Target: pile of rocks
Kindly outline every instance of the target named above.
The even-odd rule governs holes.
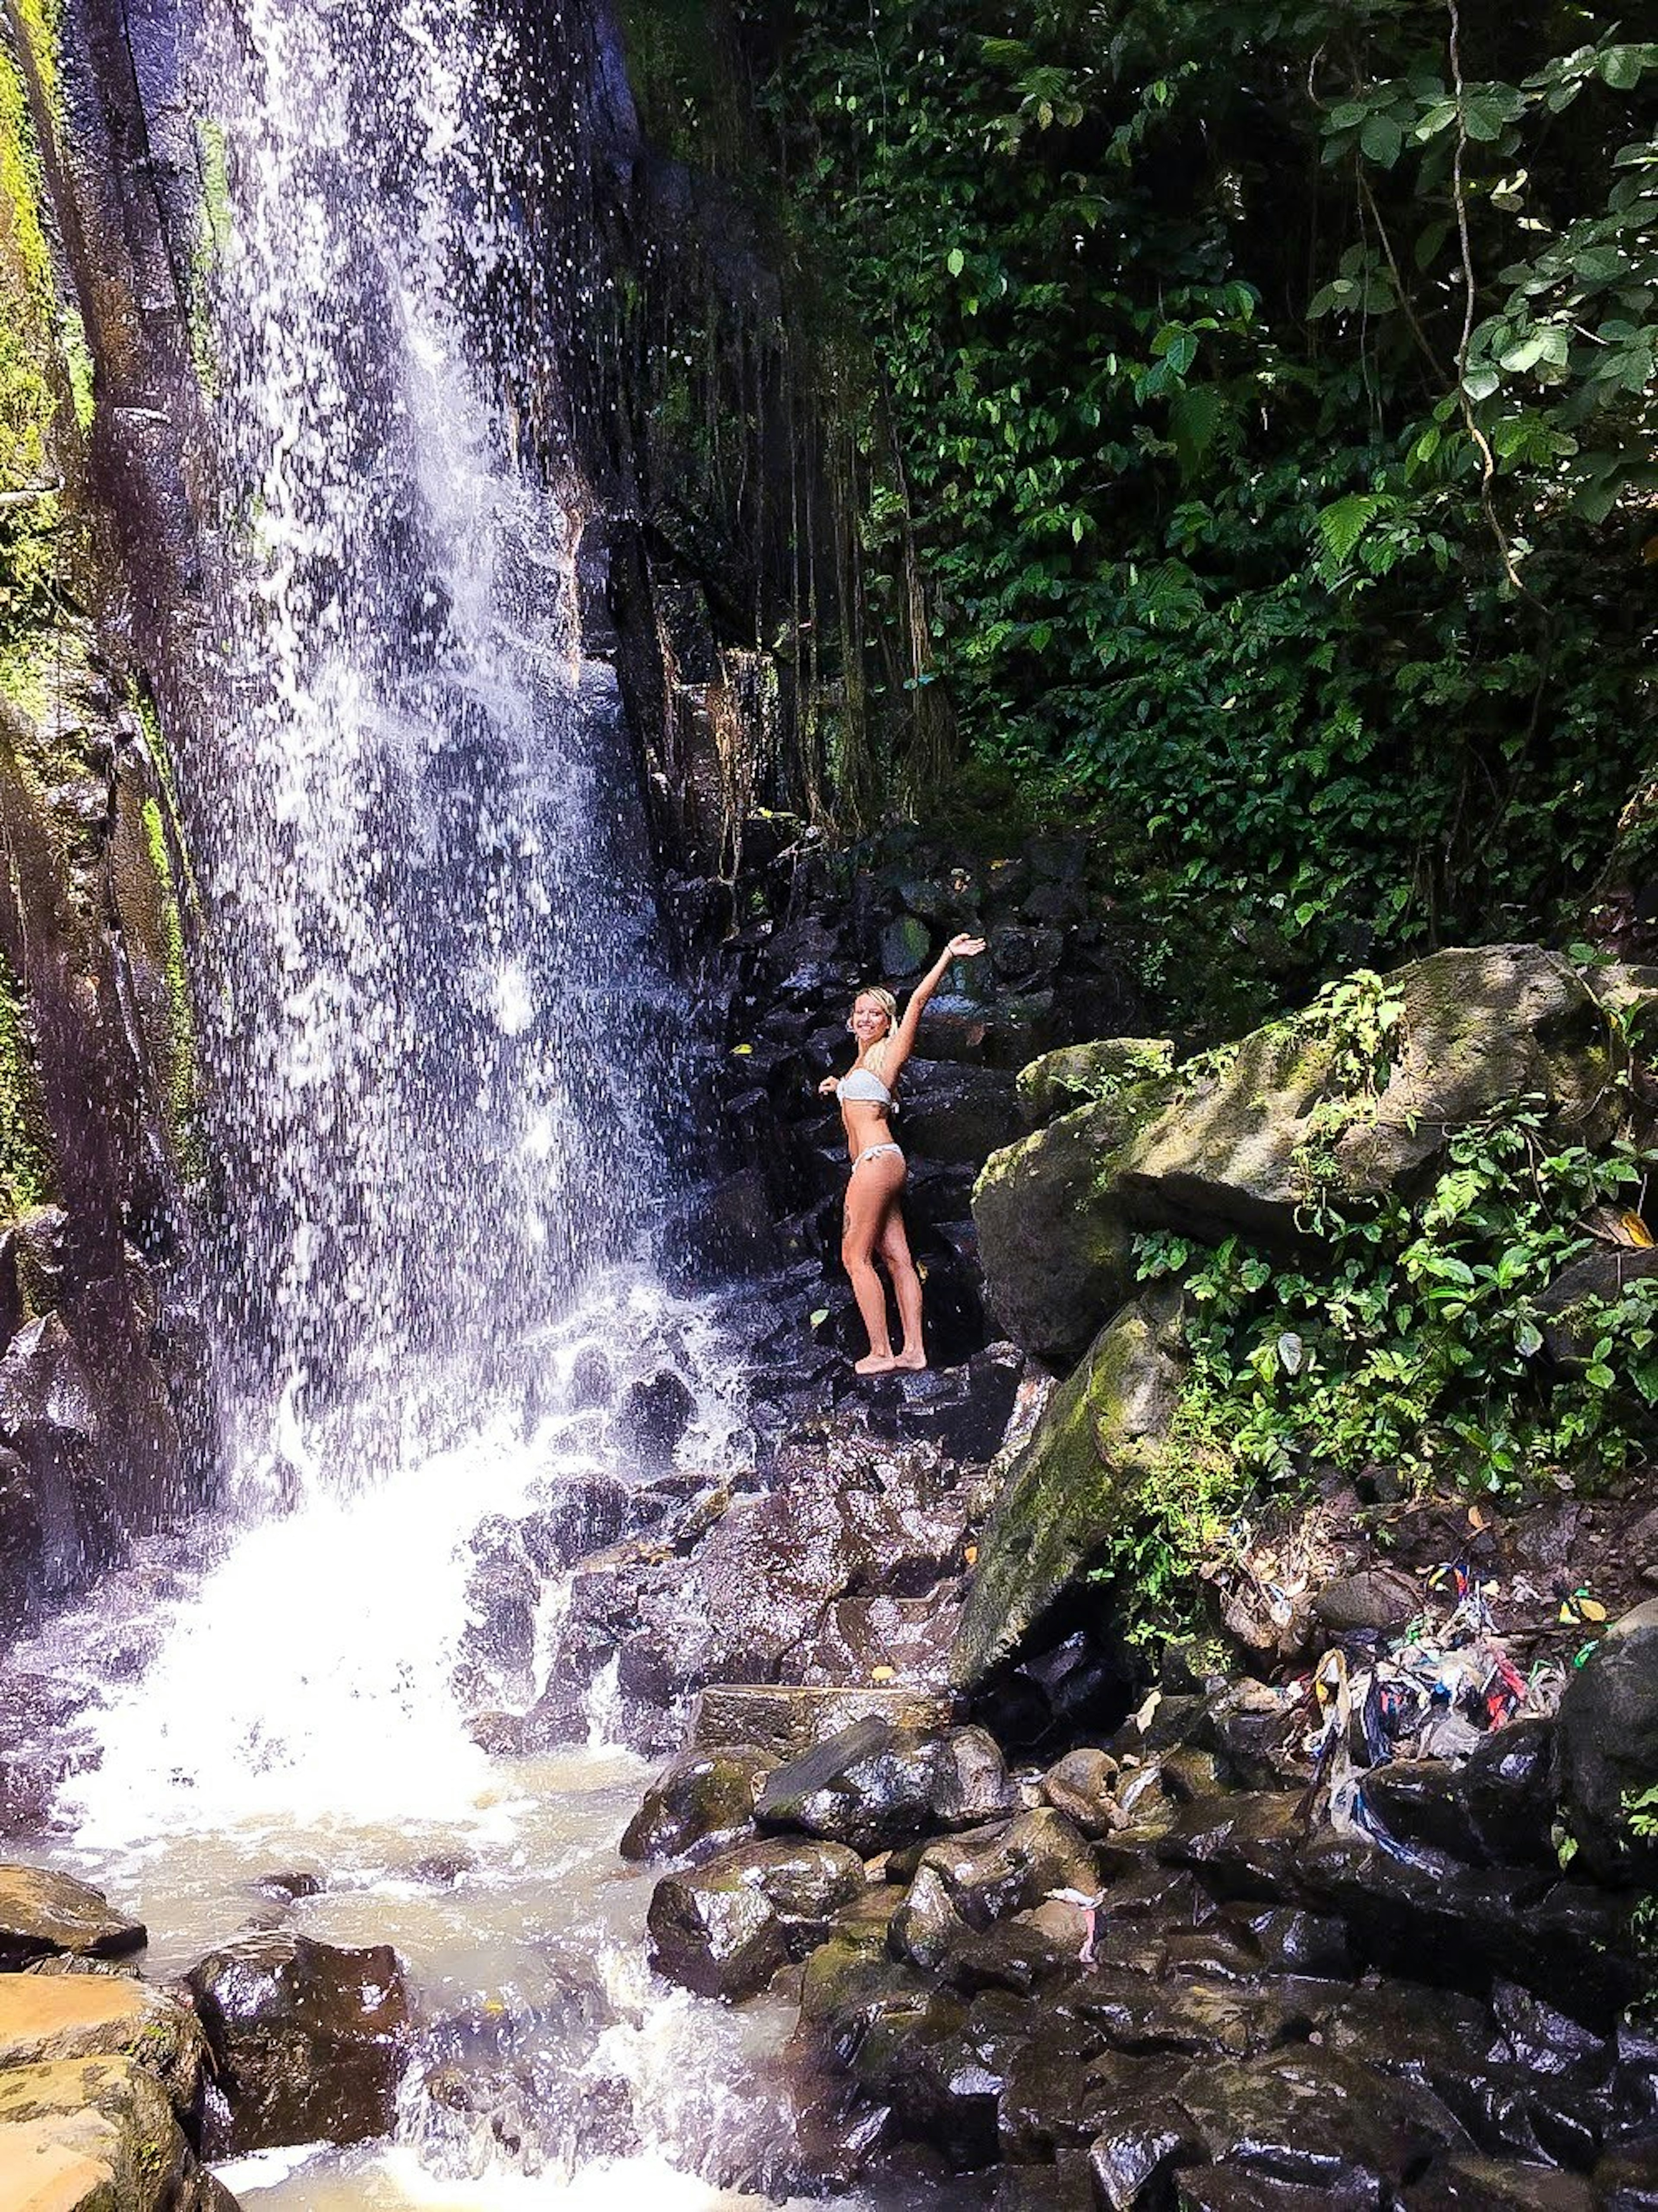
[[[344,2144],[386,2135],[413,2034],[403,1966],[388,1946],[343,1949],[277,1929],[252,1934],[209,1954],[179,1982],[161,1988],[141,1980],[131,1961],[147,1943],[144,1927],[112,1911],[101,1893],[62,1874],[28,1866],[0,1866],[0,2203],[70,2212],[234,2212],[235,2200],[199,2161],[325,2137]]]
[[[1307,1724],[1301,1692],[1170,1674],[1168,1690],[1106,1742],[1010,1774],[993,1739],[896,1692],[708,1692],[694,1742],[655,1784],[627,1838],[630,1855],[676,1860],[654,1891],[649,1925],[657,1969],[690,1989],[737,2001],[767,1985],[799,1990],[799,2059],[813,2074],[794,2180],[845,2186],[875,2174],[978,2176],[952,2185],[952,2202],[1248,2212],[1258,2207],[1646,2208],[1658,2203],[1658,2036],[1631,2005],[1645,1982],[1631,1932],[1636,1895],[1562,1875],[1556,1855],[1556,1777],[1591,1765],[1608,1697],[1630,1723],[1632,1656],[1649,1632],[1637,1620],[1587,1666],[1558,1724],[1527,1719],[1492,1734],[1467,1765],[1400,1760],[1366,1778],[1360,1818],[1331,1824],[1299,1743]],[[1593,1819],[1576,1795],[1567,1818]]]

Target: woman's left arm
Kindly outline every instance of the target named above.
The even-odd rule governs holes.
[[[890,1088],[913,1051],[921,1015],[954,960],[977,956],[985,950],[985,939],[961,933],[951,939],[932,967],[914,988],[884,1057],[883,1078]]]

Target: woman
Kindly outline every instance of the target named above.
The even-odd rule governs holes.
[[[958,933],[912,992],[901,1021],[893,994],[881,988],[869,988],[858,994],[848,1024],[858,1043],[857,1059],[844,1079],[826,1078],[819,1095],[838,1095],[853,1165],[845,1206],[841,1254],[869,1340],[869,1353],[854,1363],[858,1374],[921,1370],[927,1364],[922,1334],[922,1293],[902,1219],[900,1198],[908,1171],[903,1152],[892,1136],[889,1120],[897,1079],[914,1046],[920,1015],[953,961],[984,951],[984,939]],[[890,1343],[884,1290],[874,1263],[878,1252],[892,1279],[902,1325],[902,1347],[895,1354]]]

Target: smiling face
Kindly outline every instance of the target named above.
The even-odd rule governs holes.
[[[861,994],[855,1002],[849,1025],[856,1039],[860,1054],[872,1044],[880,1040],[890,1030],[891,1018],[886,1007],[872,994]]]

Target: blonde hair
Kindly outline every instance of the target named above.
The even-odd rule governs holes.
[[[893,993],[882,986],[864,986],[854,994],[854,1008],[861,998],[870,997],[879,1004],[888,1018],[889,1029],[887,1034],[875,1042],[863,1056],[863,1065],[878,1076],[883,1074],[886,1058],[886,1049],[897,1020],[897,1002]]]

